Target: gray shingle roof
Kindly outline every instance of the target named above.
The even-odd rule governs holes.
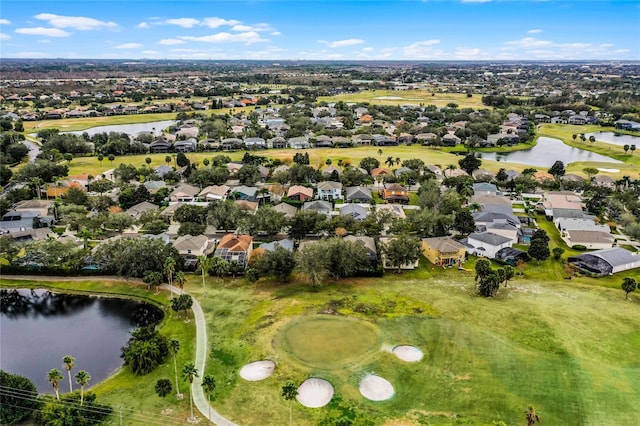
[[[498,246],[512,240],[501,235],[488,232],[484,232],[482,233],[475,233],[469,234],[468,238],[469,240],[473,239],[479,241],[495,246]]]

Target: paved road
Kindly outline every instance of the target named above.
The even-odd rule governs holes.
[[[204,417],[212,421],[217,425],[222,426],[239,426],[217,412],[214,408],[209,405],[207,396],[205,394],[201,385],[204,373],[208,350],[206,324],[204,313],[201,306],[194,297],[192,307],[196,329],[196,353],[195,366],[200,376],[194,379],[193,388],[193,392],[194,404]],[[176,294],[180,294],[180,289],[174,286],[173,290]],[[162,288],[170,289],[169,284],[163,284]]]
[[[230,420],[221,415],[210,405],[201,385],[201,381],[204,374],[208,350],[206,324],[204,313],[201,306],[194,297],[192,307],[196,329],[196,353],[195,366],[200,376],[194,379],[193,390],[194,405],[200,411],[204,418],[208,419],[220,426],[239,426]],[[142,283],[139,279],[127,280],[123,278],[110,276],[76,277],[41,276],[29,275],[4,275],[8,279],[36,281],[85,281],[88,279],[95,280],[122,281],[133,281]],[[173,287],[173,292],[179,294],[181,290],[177,287]],[[162,287],[168,290],[172,290],[168,284],[163,284]]]

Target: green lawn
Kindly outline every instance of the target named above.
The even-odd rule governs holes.
[[[386,105],[390,106],[401,105],[434,105],[443,107],[450,103],[456,103],[460,109],[465,108],[489,108],[482,104],[481,97],[483,96],[478,93],[469,98],[466,93],[438,93],[435,88],[434,91],[428,90],[418,90],[396,91],[390,90],[379,89],[375,90],[364,90],[358,93],[353,93],[322,97],[318,97],[319,102],[325,101],[329,103],[343,101],[343,102],[368,103],[378,105]]]
[[[216,408],[242,425],[274,424],[287,424],[288,406],[280,396],[280,388],[288,379],[299,383],[310,376],[328,379],[337,391],[334,400],[326,409],[307,409],[294,402],[294,424],[331,424],[341,413],[357,419],[356,425],[368,419],[378,425],[395,420],[415,424],[490,424],[501,419],[508,424],[520,424],[525,406],[533,404],[549,424],[631,424],[640,412],[636,402],[640,392],[640,363],[629,355],[640,352],[640,332],[635,325],[640,303],[637,293],[625,302],[618,275],[601,281],[593,279],[563,280],[561,274],[549,275],[547,270],[561,270],[549,261],[530,266],[493,300],[474,296],[472,272],[432,269],[423,258],[423,267],[399,276],[388,274],[383,279],[355,279],[332,284],[316,292],[302,285],[262,282],[252,286],[241,280],[209,281],[211,287],[204,292],[194,279],[191,289],[203,303],[213,342],[209,371],[223,385],[217,391]],[[339,361],[329,354],[331,370],[291,357],[289,344],[282,341],[284,332],[336,305],[340,314],[369,323],[378,333],[378,351],[368,352],[355,364],[350,354],[344,356],[344,368],[334,368]],[[358,381],[368,373],[378,374],[394,383],[397,395],[389,401],[373,403],[359,396]],[[273,376],[261,382],[245,382],[236,375],[243,364],[260,359],[272,359],[279,364]],[[426,355],[420,363],[402,363],[389,352],[397,344],[417,345]],[[305,330],[310,341],[305,349],[324,347],[334,334],[329,330],[324,338]],[[356,353],[361,340],[354,338],[353,348]],[[584,283],[617,287],[609,289]],[[336,338],[336,347],[344,342]]]

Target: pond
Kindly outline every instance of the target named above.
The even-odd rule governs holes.
[[[111,132],[126,133],[133,137],[134,137],[141,133],[148,133],[153,132],[156,136],[161,134],[164,129],[178,122],[174,120],[165,120],[163,121],[158,121],[146,123],[111,125],[93,127],[82,131],[66,132],[68,133],[80,135],[86,132],[90,136],[100,133],[107,133]]]
[[[622,162],[606,156],[564,144],[561,140],[547,137],[539,137],[536,145],[532,149],[502,153],[482,153],[478,157],[487,160],[500,161],[527,165],[534,167],[551,167],[555,161],[560,160],[566,165],[578,161],[603,162],[614,163],[622,163]]]
[[[40,289],[34,290],[0,290],[0,368],[10,373],[22,375],[32,380],[40,393],[53,393],[53,388],[47,380],[47,373],[53,368],[59,369],[65,378],[60,384],[60,392],[68,392],[68,379],[62,360],[65,355],[74,356],[76,366],[71,370],[72,376],[79,370],[86,370],[91,376],[90,387],[107,378],[122,366],[121,349],[130,337],[129,332],[138,326],[159,321],[162,317],[162,312],[149,304],[123,299],[62,294]]]
[[[613,132],[596,132],[592,133],[586,133],[587,140],[590,136],[594,136],[596,140],[602,142],[611,144],[619,146],[630,145],[635,145],[640,149],[640,137],[636,136],[615,133]]]

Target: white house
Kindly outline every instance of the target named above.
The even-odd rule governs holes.
[[[491,259],[495,258],[496,252],[505,247],[512,247],[513,242],[510,238],[490,232],[483,232],[481,233],[473,233],[468,235],[467,242],[467,251],[469,254],[473,254],[477,256],[486,257]]]
[[[326,181],[317,183],[317,191],[316,198],[323,200],[330,200],[343,199],[342,192],[342,183],[338,182],[330,181]]]

